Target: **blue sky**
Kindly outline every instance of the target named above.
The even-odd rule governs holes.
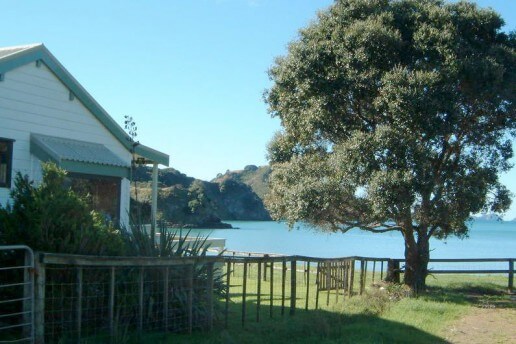
[[[296,38],[298,29],[306,25],[315,18],[316,12],[330,5],[331,0],[209,0],[131,1],[127,0],[49,1],[12,1],[0,0],[2,11],[0,46],[6,46],[42,42],[110,114],[118,123],[123,124],[123,115],[133,116],[138,126],[138,139],[143,143],[171,155],[171,166],[193,177],[209,180],[228,169],[241,169],[247,164],[266,165],[265,147],[275,131],[280,128],[278,120],[270,118],[262,99],[263,91],[271,85],[266,74],[275,57],[285,53],[288,42]],[[478,0],[479,5],[496,9],[507,22],[506,30],[516,30],[516,1],[496,0]],[[501,178],[516,195],[516,169]],[[511,219],[516,217],[516,205],[506,216]]]

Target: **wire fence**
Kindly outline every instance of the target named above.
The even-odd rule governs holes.
[[[44,254],[40,254],[36,264],[38,277],[35,290],[36,310],[35,329],[37,342],[59,343],[92,341],[101,342],[125,342],[129,337],[140,336],[146,332],[183,332],[188,333],[198,329],[207,330],[212,329],[214,317],[214,296],[218,294],[217,290],[223,290],[220,272],[215,277],[215,261],[184,258],[178,259],[138,258],[122,258]]]
[[[65,341],[79,341],[83,338],[106,339],[112,337],[120,341],[127,336],[147,331],[159,331],[182,332],[205,326],[206,320],[205,294],[208,287],[204,278],[196,278],[196,283],[189,283],[190,279],[186,278],[190,272],[192,265],[165,267],[67,267],[51,265],[46,267],[45,304],[45,338],[49,341],[59,338]],[[190,296],[195,307],[189,315],[187,306]]]
[[[33,291],[34,279],[33,280],[34,256],[32,251],[29,247],[22,245],[14,245],[10,246],[0,246],[0,343],[28,343],[34,340],[33,316],[34,314]]]
[[[286,314],[294,315],[297,309],[315,309],[333,306],[353,293],[353,287],[359,291],[359,286],[353,279],[353,259],[348,259],[329,261],[298,260],[291,257],[275,258],[266,257],[264,258],[232,258],[227,261],[226,283],[229,287],[226,305],[226,317],[240,317],[243,326],[248,321],[259,321],[264,317],[282,316]],[[239,306],[231,309],[231,302]]]
[[[404,261],[380,258],[350,257],[335,259],[259,254],[240,256],[234,255],[191,258],[100,257],[39,253],[35,262],[34,313],[35,338],[37,343],[122,342],[152,332],[190,333],[197,330],[208,331],[215,327],[245,326],[250,322],[259,322],[264,319],[293,315],[302,310],[346,308],[346,300],[355,295],[362,294],[385,278],[389,274],[402,274]],[[431,274],[507,274],[509,290],[513,288],[514,259],[473,259],[459,260],[437,259],[430,262]],[[20,314],[20,325],[23,318]]]

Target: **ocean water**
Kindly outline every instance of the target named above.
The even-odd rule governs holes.
[[[275,222],[237,221],[229,221],[236,229],[198,230],[192,230],[191,235],[201,234],[207,235],[211,238],[226,238],[226,248],[230,250],[250,252],[275,253],[290,255],[300,255],[316,257],[334,257],[357,256],[385,258],[404,258],[403,239],[400,232],[390,232],[378,234],[357,230],[352,230],[346,233],[325,233],[301,224],[291,231],[286,224]],[[444,240],[431,239],[431,258],[511,258],[516,257],[516,222],[478,221],[471,223],[469,237],[465,239],[451,238]]]

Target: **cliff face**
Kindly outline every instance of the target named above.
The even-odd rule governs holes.
[[[228,179],[220,183],[209,183],[212,185],[216,185],[217,188],[212,195],[218,207],[220,215],[222,219],[241,220],[271,220],[269,214],[265,208],[262,199],[254,192],[250,186],[240,182]]]
[[[210,182],[212,182],[221,184],[229,180],[239,183],[242,183],[249,186],[262,201],[268,191],[268,179],[272,169],[268,166],[262,166],[258,167],[254,165],[247,165],[243,170],[231,171],[226,171],[226,173],[217,175],[217,177]]]
[[[158,203],[158,211],[161,218],[178,226],[220,228],[226,227],[220,220],[249,220],[253,221],[270,220],[270,216],[264,206],[261,198],[255,193],[251,187],[237,178],[227,177],[217,181],[207,182],[189,177],[172,168],[159,170],[158,179],[159,184]],[[140,167],[135,172],[132,179],[138,182],[138,197],[144,219],[150,217],[151,177],[151,169],[146,167]],[[132,191],[133,205],[136,194]]]

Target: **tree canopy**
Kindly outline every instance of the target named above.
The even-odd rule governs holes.
[[[319,13],[316,21],[300,31],[299,38],[289,44],[288,55],[278,58],[268,73],[274,85],[264,94],[270,113],[281,120],[282,129],[269,144],[269,158],[273,168],[267,205],[274,218],[286,220],[291,225],[300,220],[331,231],[345,231],[354,227],[375,232],[401,231],[405,242],[406,269],[405,282],[416,290],[423,287],[429,253],[428,239],[432,236],[443,238],[451,235],[466,236],[469,216],[480,211],[504,212],[510,205],[510,191],[499,182],[498,174],[511,168],[512,147],[511,138],[516,135],[516,35],[502,32],[503,19],[495,12],[464,1],[452,3],[436,0],[338,0],[327,10]]]

